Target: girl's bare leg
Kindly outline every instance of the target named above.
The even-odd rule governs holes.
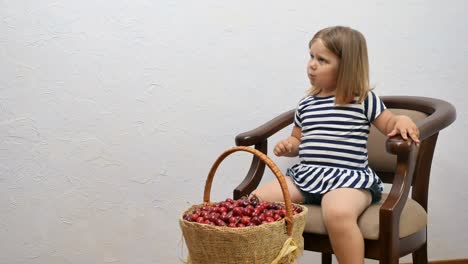
[[[261,186],[252,193],[254,195],[261,201],[278,202],[284,202],[283,195],[279,182],[275,179]],[[289,192],[293,203],[303,203],[303,198],[302,194],[299,189],[294,183],[290,177],[285,177]]]
[[[322,209],[325,226],[327,227],[328,232],[334,252],[340,264],[360,264],[364,263],[364,240],[360,230],[357,224],[357,219],[362,213],[371,203],[371,195],[367,190],[348,188],[338,188],[325,194],[322,200]]]

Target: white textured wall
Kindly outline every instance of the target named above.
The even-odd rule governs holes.
[[[420,95],[437,97],[450,101],[457,107],[458,118],[455,124],[441,133],[433,167],[429,217],[429,250],[431,259],[466,258],[468,234],[460,231],[468,228],[466,164],[467,152],[463,135],[468,133],[466,96],[468,59],[467,2],[462,0],[445,2],[431,1],[297,1],[288,5],[285,1],[229,1],[124,1],[14,1],[0,0],[0,264],[32,263],[178,263],[186,257],[177,218],[190,204],[201,202],[204,180],[211,164],[220,153],[234,144],[234,136],[294,107],[308,86],[304,68],[307,61],[307,44],[313,33],[325,26],[340,24],[355,27],[367,36],[373,81],[380,95]],[[239,154],[226,161],[213,183],[213,200],[226,198],[248,168],[249,154]],[[300,263],[313,263],[319,259],[317,254],[307,253]],[[291,161],[275,159],[284,169]]]

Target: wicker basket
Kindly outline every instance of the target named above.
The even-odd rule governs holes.
[[[303,250],[303,239],[302,234],[306,220],[307,208],[300,205],[294,205],[302,208],[302,212],[293,216],[292,204],[284,176],[272,160],[258,150],[248,147],[235,147],[224,152],[213,164],[206,181],[204,193],[204,204],[195,205],[185,211],[184,214],[191,212],[204,205],[210,204],[210,193],[214,175],[220,163],[229,155],[238,151],[250,152],[263,161],[275,175],[282,189],[286,211],[286,218],[271,223],[248,227],[236,228],[209,225],[186,221],[180,218],[179,222],[188,250],[189,256],[188,263],[197,264],[229,264],[252,263],[264,264],[277,263],[294,263],[296,258]]]

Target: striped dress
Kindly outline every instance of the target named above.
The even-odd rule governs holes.
[[[334,105],[334,96],[323,97],[311,96],[306,97],[300,101],[295,114],[294,124],[302,129],[301,143],[299,147],[299,154],[300,162],[288,169],[287,174],[292,177],[298,187],[306,192],[323,194],[331,190],[342,187],[357,188],[363,188],[367,189],[376,184],[383,190],[382,181],[368,165],[367,142],[371,124],[386,108],[380,98],[370,91],[364,101],[359,104]]]

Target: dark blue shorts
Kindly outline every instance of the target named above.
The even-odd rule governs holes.
[[[304,199],[304,204],[313,204],[320,205],[324,194],[315,193],[311,193],[301,190],[300,190]],[[380,201],[382,196],[382,192],[380,189],[379,185],[376,183],[369,188],[363,190],[367,190],[371,193],[372,201],[371,203],[376,203]]]

